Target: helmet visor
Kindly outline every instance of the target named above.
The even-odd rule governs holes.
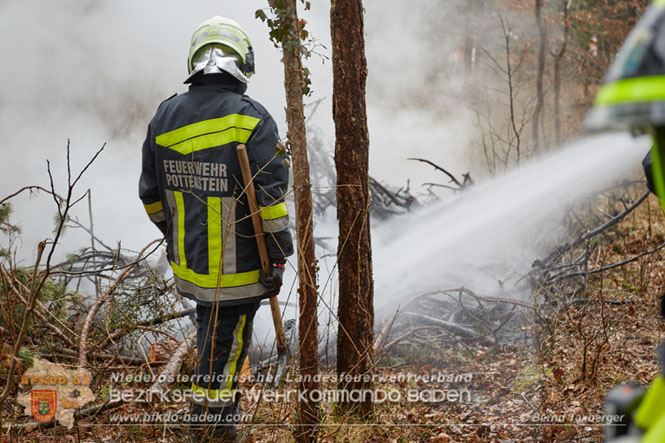
[[[238,80],[244,83],[248,83],[248,79],[238,66],[242,63],[241,57],[231,49],[219,44],[212,44],[205,46],[196,52],[192,60],[192,71],[186,81],[187,82],[196,74],[201,71],[205,74],[219,73],[224,72],[228,73]]]

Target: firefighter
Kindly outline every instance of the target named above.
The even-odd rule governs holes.
[[[654,144],[643,163],[649,189],[657,195],[664,210],[665,206],[665,0],[655,0],[629,35],[608,72],[604,83],[599,90],[593,107],[585,122],[585,127],[590,130],[628,130],[636,134],[651,134]],[[665,442],[665,343],[660,345],[657,351],[661,365],[661,372],[646,391],[630,384],[621,385],[610,392],[606,400],[606,411],[611,414],[625,415],[619,426],[607,426],[605,434],[607,441],[639,441],[648,443]],[[665,317],[665,299],[661,297],[662,313]]]
[[[294,252],[288,224],[288,214],[284,199],[288,182],[288,163],[283,150],[278,149],[279,136],[275,121],[262,105],[245,95],[248,80],[255,71],[253,50],[248,36],[238,23],[216,15],[202,23],[192,36],[187,63],[189,75],[185,81],[190,86],[187,92],[175,95],[161,103],[149,125],[142,151],[142,171],[139,184],[139,195],[150,219],[165,234],[167,251],[178,293],[197,302],[197,360],[192,388],[191,426],[201,425],[208,436],[234,434],[233,424],[238,402],[237,375],[243,364],[251,340],[253,320],[261,299],[278,295],[286,258]],[[246,144],[271,264],[271,273],[261,272],[260,259],[236,151],[237,144]]]

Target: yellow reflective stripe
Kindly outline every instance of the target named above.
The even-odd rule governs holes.
[[[286,216],[288,215],[286,204],[284,202],[266,207],[260,207],[260,214],[262,219],[267,220],[271,220]]]
[[[178,222],[178,230],[177,234],[178,250],[180,267],[186,268],[185,239],[185,215],[184,200],[182,192],[175,191],[173,192],[175,200],[177,212]]]
[[[227,390],[231,389],[233,380],[237,369],[237,365],[238,361],[243,349],[243,333],[246,321],[246,315],[240,315],[240,324],[238,329],[237,338],[237,343],[236,352],[229,366],[229,375],[227,376],[226,387]]]
[[[213,275],[217,276],[219,274],[222,256],[222,237],[221,214],[221,197],[207,197],[208,223],[208,247],[209,275]]]
[[[180,143],[188,139],[211,133],[223,131],[228,129],[234,127],[250,130],[253,130],[260,120],[259,118],[238,114],[232,114],[219,118],[211,119],[184,126],[160,135],[156,137],[157,144],[167,147]]]
[[[644,77],[624,79],[603,85],[598,92],[595,101],[595,105],[613,105],[627,103],[646,102],[657,101],[665,99],[665,76],[648,76]]]
[[[662,401],[665,397],[665,380],[662,375],[659,375],[653,382],[640,404],[635,416],[634,420],[637,425],[644,430],[647,430],[656,424],[657,422],[665,417],[665,402]]]
[[[211,401],[228,401],[233,399],[234,390],[222,389],[208,389],[192,384],[191,388],[192,394],[195,394],[197,396],[203,396],[207,399]]]
[[[227,144],[233,142],[246,143],[252,132],[249,130],[238,128],[231,128],[223,132],[205,135],[184,141],[178,144],[167,147],[181,154],[186,155],[190,154],[194,152]]]
[[[150,214],[156,213],[163,210],[163,205],[161,201],[159,201],[149,204],[144,204],[144,207],[147,213]]]
[[[178,254],[179,264],[171,261],[171,265],[174,273],[179,278],[202,288],[233,287],[249,285],[259,282],[260,271],[256,270],[240,273],[220,275],[222,248],[221,201],[220,197],[211,197],[207,198],[208,208],[208,233],[209,265],[208,274],[199,274],[188,268],[185,252],[185,211],[183,193],[178,191],[173,191],[177,214],[177,223],[178,229],[177,236]]]
[[[260,120],[259,118],[237,114],[231,114],[224,117],[207,120],[191,124],[157,136],[155,140],[158,145],[172,149],[184,154],[221,145],[235,141],[241,143],[245,143]]]
[[[192,283],[199,287],[204,288],[230,287],[243,286],[259,282],[260,272],[259,270],[252,271],[233,274],[222,274],[221,276],[216,272],[213,274],[199,274],[181,265],[177,265],[175,262],[171,262],[173,273],[181,279]]]
[[[651,158],[652,156],[651,169],[654,189],[656,195],[659,199],[660,206],[665,212],[665,178],[663,174],[663,165],[661,157],[661,149],[665,150],[665,146],[661,146],[664,140],[659,140],[654,137],[656,141],[651,150]]]

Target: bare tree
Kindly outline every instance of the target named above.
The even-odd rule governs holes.
[[[374,309],[369,209],[370,201],[368,166],[369,148],[365,95],[367,68],[364,45],[363,0],[332,0],[331,5],[331,31],[333,74],[333,116],[336,130],[335,159],[337,174],[337,207],[339,223],[338,261],[339,273],[339,298],[338,315],[339,325],[337,349],[337,375],[368,375],[373,369],[373,331]],[[339,405],[340,409],[364,415],[371,413],[372,408],[371,399],[363,398],[361,402],[353,404],[343,399]],[[371,382],[360,379],[349,382],[340,377],[340,390],[371,389]]]
[[[530,111],[532,105],[523,98],[525,94],[521,91],[526,83],[522,71],[523,62],[529,51],[529,45],[518,49],[513,48],[513,34],[512,27],[509,21],[499,14],[503,42],[502,57],[492,55],[493,51],[483,48],[483,54],[488,61],[480,61],[504,85],[498,86],[505,89],[505,93],[491,86],[486,87],[484,101],[481,105],[485,110],[476,110],[476,124],[479,128],[481,133],[481,145],[489,172],[494,173],[507,170],[513,163],[519,165],[522,159],[528,155],[523,138],[523,133],[532,115]],[[508,106],[508,112],[496,112],[495,109]],[[495,105],[494,100],[499,101]]]

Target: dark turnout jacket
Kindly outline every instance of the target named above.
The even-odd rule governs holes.
[[[270,259],[281,264],[293,251],[292,239],[288,226],[288,214],[284,200],[288,182],[288,167],[285,155],[277,146],[279,138],[276,124],[270,115],[259,103],[244,95],[246,85],[225,74],[204,75],[183,94],[174,96],[162,103],[149,125],[142,153],[142,171],[139,184],[139,195],[150,218],[166,236],[168,257],[174,273],[177,287],[181,294],[205,303],[217,300],[222,304],[236,304],[262,298],[267,290],[259,281],[260,260],[249,208],[243,191],[243,181],[236,150],[238,144],[246,144]]]

